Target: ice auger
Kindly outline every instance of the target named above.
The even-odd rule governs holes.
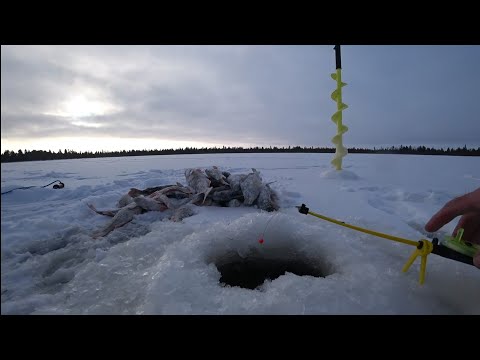
[[[342,87],[346,86],[346,83],[342,82],[341,67],[341,58],[340,45],[337,45],[333,48],[335,49],[336,65],[336,72],[331,74],[331,76],[337,83],[336,89],[332,92],[331,97],[337,104],[337,110],[330,119],[337,125],[337,134],[332,138],[332,142],[336,145],[336,150],[334,158],[330,163],[338,170],[342,170],[342,159],[347,155],[348,151],[343,145],[343,134],[348,131],[348,127],[342,124],[342,111],[349,107],[344,103],[342,101]]]

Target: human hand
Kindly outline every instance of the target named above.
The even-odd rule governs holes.
[[[451,221],[458,216],[462,215],[454,230],[452,235],[456,236],[457,231],[460,227],[464,229],[463,238],[466,241],[473,243],[480,244],[480,188],[462,196],[460,196],[448,202],[435,214],[432,217],[425,226],[425,230],[429,232],[435,232],[443,226]],[[480,268],[480,251],[475,254],[473,261],[475,266]]]

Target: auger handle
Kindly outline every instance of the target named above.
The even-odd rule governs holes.
[[[335,45],[334,48],[335,52],[336,64],[336,69],[341,69],[341,54],[340,45]]]

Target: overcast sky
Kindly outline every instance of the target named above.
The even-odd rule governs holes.
[[[33,149],[58,151],[65,148],[80,151],[178,148],[188,146],[333,146],[330,139],[336,134],[336,125],[329,119],[337,108],[330,96],[336,85],[329,75],[336,70],[333,45],[307,46],[56,46],[1,46],[1,150]],[[344,136],[344,146],[434,145],[438,147],[459,146],[480,147],[480,46],[344,46],[342,50],[343,79],[348,85],[343,90],[343,100],[350,107],[343,112],[344,124],[350,128]]]

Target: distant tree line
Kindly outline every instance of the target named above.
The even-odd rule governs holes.
[[[278,147],[252,147],[248,148],[238,147],[224,147],[203,148],[189,147],[176,149],[150,150],[130,150],[114,151],[78,152],[71,150],[60,150],[57,152],[38,150],[18,150],[18,152],[6,150],[1,154],[1,162],[37,161],[44,160],[72,159],[87,158],[116,157],[154,155],[204,154],[229,153],[334,153],[336,148],[320,147],[302,147],[298,146]],[[422,146],[415,147],[402,145],[398,147],[393,146],[388,148],[355,148],[357,147],[348,148],[348,152],[352,154],[356,153],[379,154],[402,154],[425,155],[477,156],[480,156],[480,146],[476,149],[468,149],[466,145],[462,148],[456,148],[438,149]]]

